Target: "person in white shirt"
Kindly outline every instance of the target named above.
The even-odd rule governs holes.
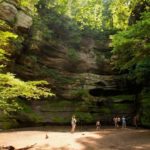
[[[122,128],[126,128],[126,119],[123,115],[122,120]]]
[[[71,120],[71,124],[72,128],[71,129],[71,133],[74,133],[76,128],[77,119],[76,119],[75,115],[73,115]]]

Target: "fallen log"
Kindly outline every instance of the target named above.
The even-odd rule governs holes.
[[[0,146],[0,150],[27,150],[34,147],[37,143],[35,143],[35,144],[21,148],[17,149],[16,148],[12,146],[8,146],[4,147],[5,146],[1,147]]]

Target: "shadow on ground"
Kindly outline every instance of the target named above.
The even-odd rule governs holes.
[[[150,131],[146,130],[139,130],[118,129],[120,130],[112,131],[100,131],[99,133],[95,133],[99,135],[99,138],[92,138],[90,137],[80,138],[76,141],[79,143],[84,146],[82,150],[149,150],[150,148]]]
[[[109,130],[105,131],[105,130],[94,133],[97,136],[93,137],[89,137],[85,135],[87,134],[82,134],[82,137],[77,139],[76,142],[81,145],[81,147],[80,149],[74,148],[69,148],[69,145],[67,145],[63,147],[58,148],[54,148],[51,150],[150,150],[150,131],[148,130],[142,130],[124,129],[117,129],[119,130],[112,129],[114,130]]]

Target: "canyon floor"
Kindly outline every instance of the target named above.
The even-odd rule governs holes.
[[[49,127],[44,127],[27,128],[4,131],[0,131],[0,150],[6,149],[6,147],[11,146],[15,147],[16,150],[22,148],[26,148],[30,150],[150,150],[150,130],[146,129],[140,129],[142,128],[136,129],[132,128],[120,129],[122,128],[116,129],[112,127],[104,127],[98,131],[95,131],[95,127],[89,126],[91,127],[87,126],[78,127],[75,133],[70,133],[70,127],[68,126],[53,126]],[[46,135],[48,136],[46,139]]]

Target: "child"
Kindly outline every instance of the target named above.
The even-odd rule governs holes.
[[[96,121],[96,130],[99,130],[101,126],[100,120]]]

